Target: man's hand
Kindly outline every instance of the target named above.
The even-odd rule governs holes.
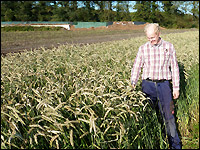
[[[179,96],[179,90],[175,90],[174,92],[173,90],[173,99],[177,99]]]
[[[135,89],[135,85],[133,83],[132,85],[133,89]]]

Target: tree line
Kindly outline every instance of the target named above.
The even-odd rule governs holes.
[[[128,1],[1,1],[1,21],[52,21],[87,22],[102,22],[125,21],[132,21],[153,22],[158,22],[161,26],[171,28],[190,28],[199,27],[199,1],[135,1],[134,5]],[[129,8],[136,10],[133,12],[129,12]]]

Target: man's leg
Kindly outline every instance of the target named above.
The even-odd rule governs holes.
[[[169,82],[167,81],[165,81],[165,82],[157,84],[159,99],[160,102],[159,107],[162,115],[163,115],[165,122],[166,127],[167,129],[167,133],[169,141],[170,146],[173,150],[173,148],[177,149],[181,149],[180,138],[179,140],[178,134],[176,128],[175,120],[174,115],[173,115],[171,110],[170,109],[170,103],[172,100],[172,96]]]
[[[146,97],[149,97],[151,100],[152,108],[156,108],[157,106],[156,107],[157,103],[157,97],[155,85],[153,82],[144,80],[142,82],[142,92],[146,94]]]

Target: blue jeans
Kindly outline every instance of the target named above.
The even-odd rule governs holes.
[[[152,103],[152,106],[157,107],[157,105],[159,109],[162,117],[163,117],[165,124],[167,132],[169,143],[169,144],[172,149],[181,149],[180,138],[179,140],[178,134],[176,129],[175,120],[174,116],[170,110],[170,103],[172,100],[172,94],[170,85],[169,81],[160,82],[158,83],[150,81],[144,80],[142,82],[142,90],[146,95],[146,96],[150,98]]]

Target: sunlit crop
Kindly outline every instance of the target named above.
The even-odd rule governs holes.
[[[1,148],[72,148],[76,149],[87,148],[135,148],[165,148],[168,146],[163,135],[154,110],[151,110],[148,101],[140,90],[140,79],[136,91],[132,90],[130,83],[130,75],[132,66],[138,50],[139,46],[146,42],[146,37],[133,38],[133,39],[80,46],[76,45],[62,45],[57,48],[43,50],[29,51],[19,54],[11,54],[5,57],[1,57]],[[189,76],[188,72],[194,64],[199,64],[199,32],[195,31],[190,32],[162,35],[163,39],[174,44],[179,65],[186,80]]]

